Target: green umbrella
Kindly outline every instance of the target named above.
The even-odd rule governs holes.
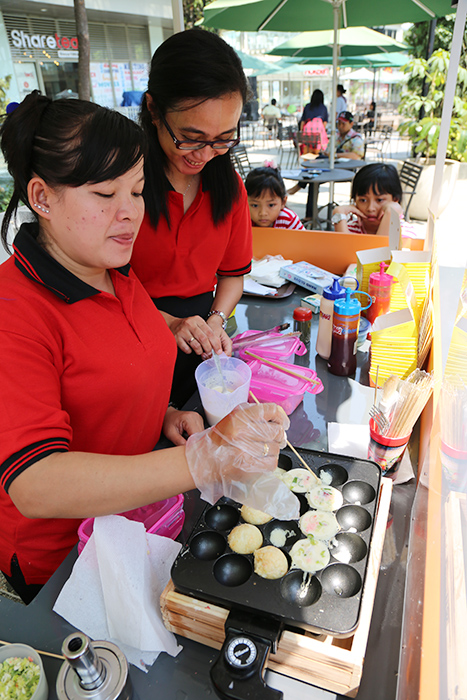
[[[203,26],[242,31],[256,31],[264,29],[272,31],[301,31],[305,28],[316,30],[327,29],[334,27],[334,13],[338,14],[338,26],[377,26],[429,20],[436,16],[444,16],[453,12],[451,0],[395,0],[391,2],[359,0],[216,0],[204,8]]]
[[[359,56],[369,54],[399,52],[407,47],[388,36],[367,27],[350,27],[338,30],[337,37],[340,56]],[[303,58],[329,56],[333,56],[334,34],[332,29],[327,30],[303,32],[276,47],[268,54],[280,56],[287,56]]]
[[[377,68],[391,67],[396,68],[401,67],[407,64],[409,60],[408,55],[397,52],[393,53],[379,54],[371,54],[359,56],[341,57],[338,62],[339,67],[351,67],[356,68],[360,67]],[[332,56],[317,56],[308,58],[297,58],[289,57],[281,59],[279,62],[271,65],[280,67],[285,70],[293,70],[293,66],[320,65],[331,65],[333,61]]]
[[[267,71],[270,65],[274,65],[255,56],[246,53],[239,50],[235,50],[240,59],[242,63],[243,68],[246,69],[252,70],[256,73],[265,74],[260,71]]]

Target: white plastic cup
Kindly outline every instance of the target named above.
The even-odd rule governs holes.
[[[223,393],[222,381],[213,359],[212,358],[201,363],[196,369],[195,376],[203,407],[209,425],[214,425],[231,412],[237,405],[248,402],[248,398],[251,378],[251,368],[241,360],[223,355],[219,357],[225,386],[227,391]]]

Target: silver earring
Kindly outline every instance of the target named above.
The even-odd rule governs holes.
[[[50,211],[48,208],[44,207],[41,205],[37,203],[34,203],[34,206],[41,211],[48,214]]]

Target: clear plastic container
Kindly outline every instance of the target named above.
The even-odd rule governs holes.
[[[28,700],[47,700],[49,693],[47,680],[41,658],[39,654],[35,649],[28,645],[19,643],[13,643],[0,647],[0,665],[6,660],[13,657],[28,658],[39,667],[40,676],[38,684],[33,694],[28,697]]]
[[[164,500],[126,512],[119,514],[133,521],[143,522],[148,533],[160,535],[174,540],[180,532],[183,526],[185,515],[183,508],[184,498],[183,493]],[[78,553],[79,555],[89,539],[93,531],[94,518],[84,519],[78,529],[79,542],[78,543]]]
[[[224,383],[227,391],[223,391],[222,380],[212,358],[203,362],[195,369],[195,377],[206,417],[210,425],[214,425],[234,409],[239,404],[248,402],[248,396],[250,387],[251,371],[247,364],[241,360],[223,355],[219,357]]]
[[[251,352],[267,359],[275,360],[285,360],[295,354],[300,356],[305,354],[307,351],[305,344],[297,337],[288,337],[278,332],[272,332],[264,337],[269,343],[263,345],[256,343],[249,347],[244,347],[238,351],[238,357],[246,361],[250,359],[244,350],[251,349]],[[247,339],[249,335],[257,334],[258,330],[250,330],[236,336],[236,340]],[[273,343],[270,342],[274,337],[278,340]]]

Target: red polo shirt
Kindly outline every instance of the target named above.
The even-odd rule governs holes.
[[[159,438],[168,403],[176,351],[176,343],[164,320],[128,266],[110,271],[116,296],[96,290],[71,274],[38,245],[33,235],[35,224],[25,224],[15,239],[15,255],[0,266],[0,520],[0,569],[9,574],[12,555],[16,554],[27,583],[44,583],[76,543],[79,520],[63,519],[27,519],[20,514],[7,494],[14,477],[53,451],[79,451],[104,454],[133,455],[152,451]]]
[[[240,180],[240,195],[234,202],[231,210],[222,221],[214,225],[211,212],[211,195],[200,186],[196,198],[184,214],[183,195],[169,190],[167,198],[170,226],[164,216],[160,217],[157,229],[153,228],[146,213],[134,246],[131,264],[132,268],[152,298],[171,296],[186,298],[214,290],[217,280],[216,275],[227,276],[242,276],[251,270],[252,246],[251,222],[246,192],[243,184]]]

